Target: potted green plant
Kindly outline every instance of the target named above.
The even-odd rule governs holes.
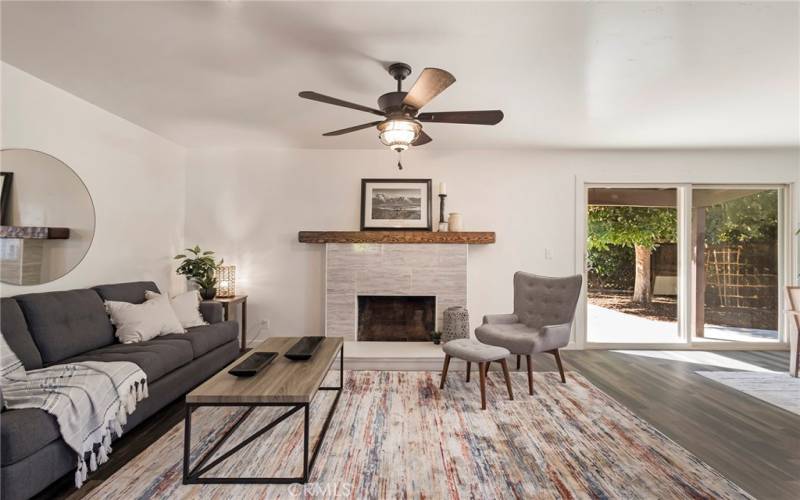
[[[218,282],[215,272],[210,273],[205,275],[204,277],[194,280],[199,287],[199,291],[201,296],[203,300],[212,300],[216,297],[217,289],[216,287]]]
[[[439,345],[441,342],[441,336],[442,336],[441,332],[435,331],[431,333],[431,336],[432,340],[435,345]]]
[[[216,261],[214,257],[215,251],[203,250],[197,245],[195,247],[185,249],[189,254],[179,254],[174,257],[175,260],[183,260],[177,269],[177,273],[184,276],[199,287],[201,297],[205,300],[211,300],[215,297],[217,284],[216,271],[219,266],[223,264],[224,260]]]

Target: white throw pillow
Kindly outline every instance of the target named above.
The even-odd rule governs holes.
[[[200,300],[199,291],[193,290],[175,296],[170,299],[170,304],[175,314],[184,328],[189,328],[208,324],[203,318],[199,310]],[[145,291],[145,299],[149,299],[162,296],[160,294],[150,291]]]
[[[186,333],[171,307],[167,298],[159,296],[140,304],[112,301],[105,301],[105,306],[113,324],[117,327],[115,334],[120,342],[128,344],[149,340],[163,334],[178,333]]]

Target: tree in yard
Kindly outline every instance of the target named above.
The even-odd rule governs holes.
[[[661,244],[675,242],[677,238],[676,210],[672,208],[663,208],[620,206],[590,206],[588,213],[588,249],[607,250],[610,244],[635,248],[635,275],[633,301],[647,303],[651,301],[652,295],[650,280],[650,262],[652,251]]]
[[[744,243],[753,241],[774,242],[778,240],[778,207],[779,203],[777,190],[766,190],[710,206],[706,208],[705,239],[706,244],[729,244]]]

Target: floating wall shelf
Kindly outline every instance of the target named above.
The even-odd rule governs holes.
[[[0,238],[13,239],[68,239],[70,235],[70,228],[54,227],[20,226],[0,226]]]

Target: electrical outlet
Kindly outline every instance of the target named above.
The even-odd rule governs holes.
[[[544,255],[545,259],[548,260],[552,260],[552,253],[551,249],[547,248],[545,248]]]
[[[250,340],[249,344],[260,341],[269,336],[268,330],[271,322],[267,319],[261,319],[256,322],[255,328],[249,329],[248,336]]]

